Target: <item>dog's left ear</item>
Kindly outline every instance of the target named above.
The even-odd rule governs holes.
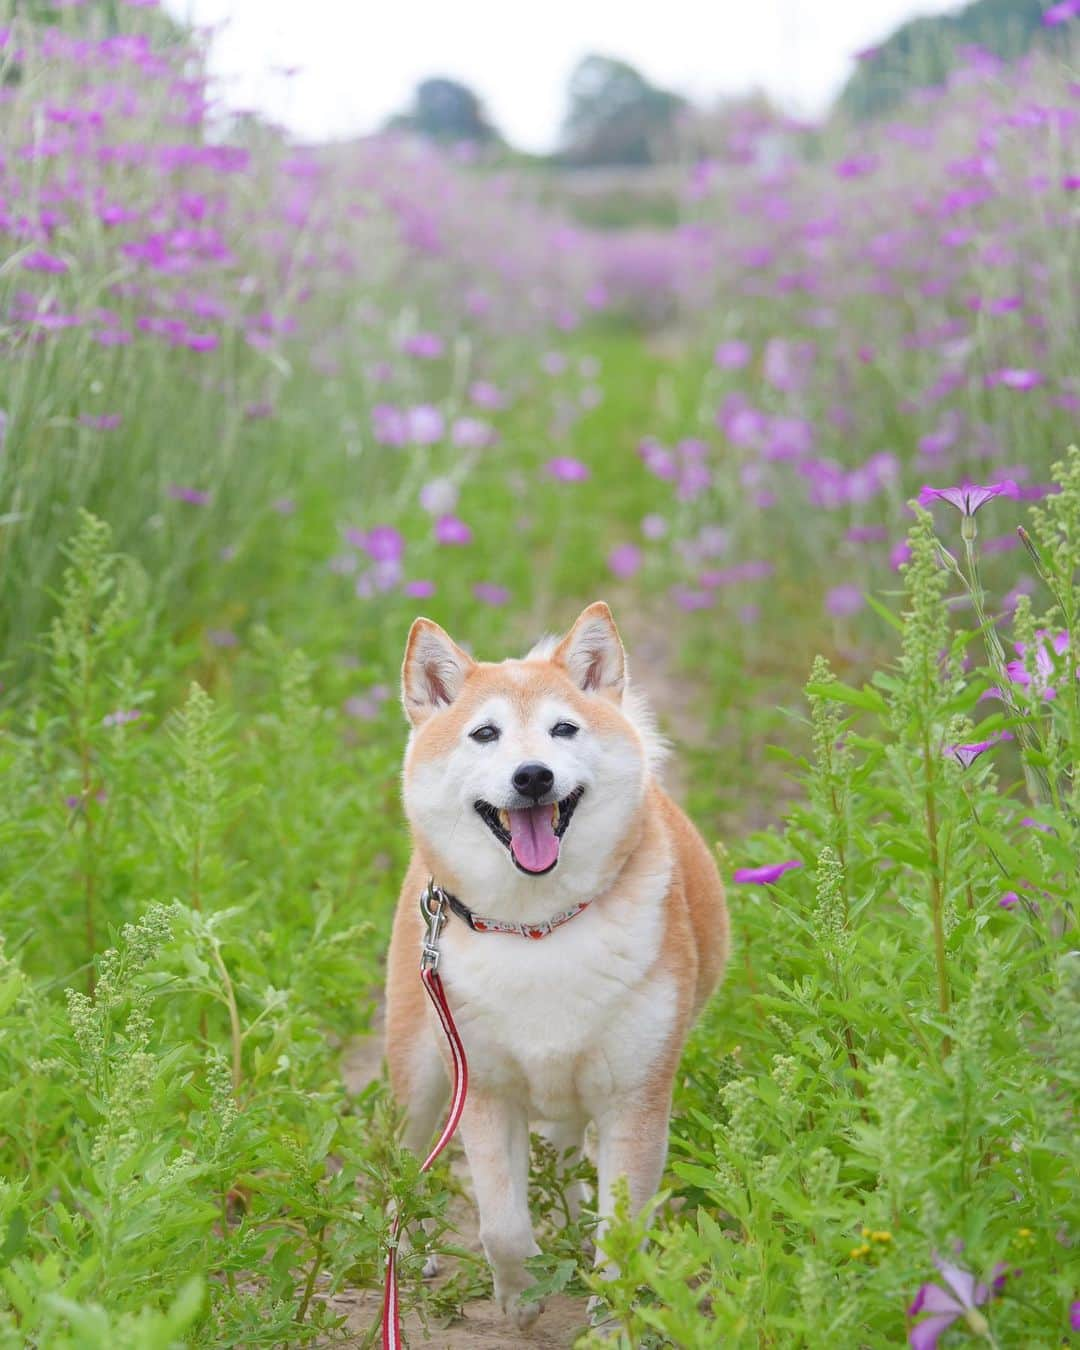
[[[624,649],[610,610],[606,603],[598,601],[587,607],[580,615],[571,629],[559,642],[552,655],[553,662],[564,666],[571,679],[585,692],[600,692],[616,699],[621,696],[626,680],[626,661]]]

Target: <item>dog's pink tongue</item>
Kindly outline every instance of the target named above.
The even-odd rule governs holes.
[[[553,810],[551,804],[525,809],[509,811],[512,852],[520,866],[531,872],[543,872],[553,865],[559,855],[559,841],[554,832],[552,818]]]

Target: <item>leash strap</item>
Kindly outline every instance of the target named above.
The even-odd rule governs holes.
[[[438,936],[445,918],[441,899],[436,898],[436,909],[431,911],[421,902],[429,927],[421,963],[421,979],[439,1018],[451,1050],[453,1081],[450,1108],[440,1136],[420,1168],[421,1173],[428,1171],[450,1141],[458,1126],[465,1103],[468,1083],[468,1068],[465,1050],[451,1013],[438,969]],[[400,1350],[402,1345],[396,1260],[400,1233],[400,1218],[395,1216],[389,1237],[384,1290],[382,1325],[382,1350]],[[429,891],[425,893],[425,900],[433,888],[429,882]]]

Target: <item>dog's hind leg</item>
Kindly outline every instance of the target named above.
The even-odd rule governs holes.
[[[583,1157],[584,1125],[581,1121],[560,1121],[539,1121],[535,1128],[537,1133],[551,1145],[558,1156],[560,1177],[575,1170]],[[587,1198],[587,1189],[584,1181],[570,1181],[563,1186],[570,1223],[576,1223],[579,1219],[582,1206]]]

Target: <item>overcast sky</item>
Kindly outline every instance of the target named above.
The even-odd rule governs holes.
[[[762,87],[795,113],[820,113],[850,71],[853,52],[875,43],[906,17],[957,8],[956,0],[550,0],[536,5],[511,0],[165,0],[173,14],[219,28],[213,66],[223,78],[230,106],[260,109],[302,138],[323,140],[369,131],[407,104],[412,89],[425,75],[444,74],[466,82],[481,95],[496,125],[515,145],[540,152],[554,147],[563,113],[567,76],[580,57],[594,50],[630,61],[654,81],[700,100]]]

